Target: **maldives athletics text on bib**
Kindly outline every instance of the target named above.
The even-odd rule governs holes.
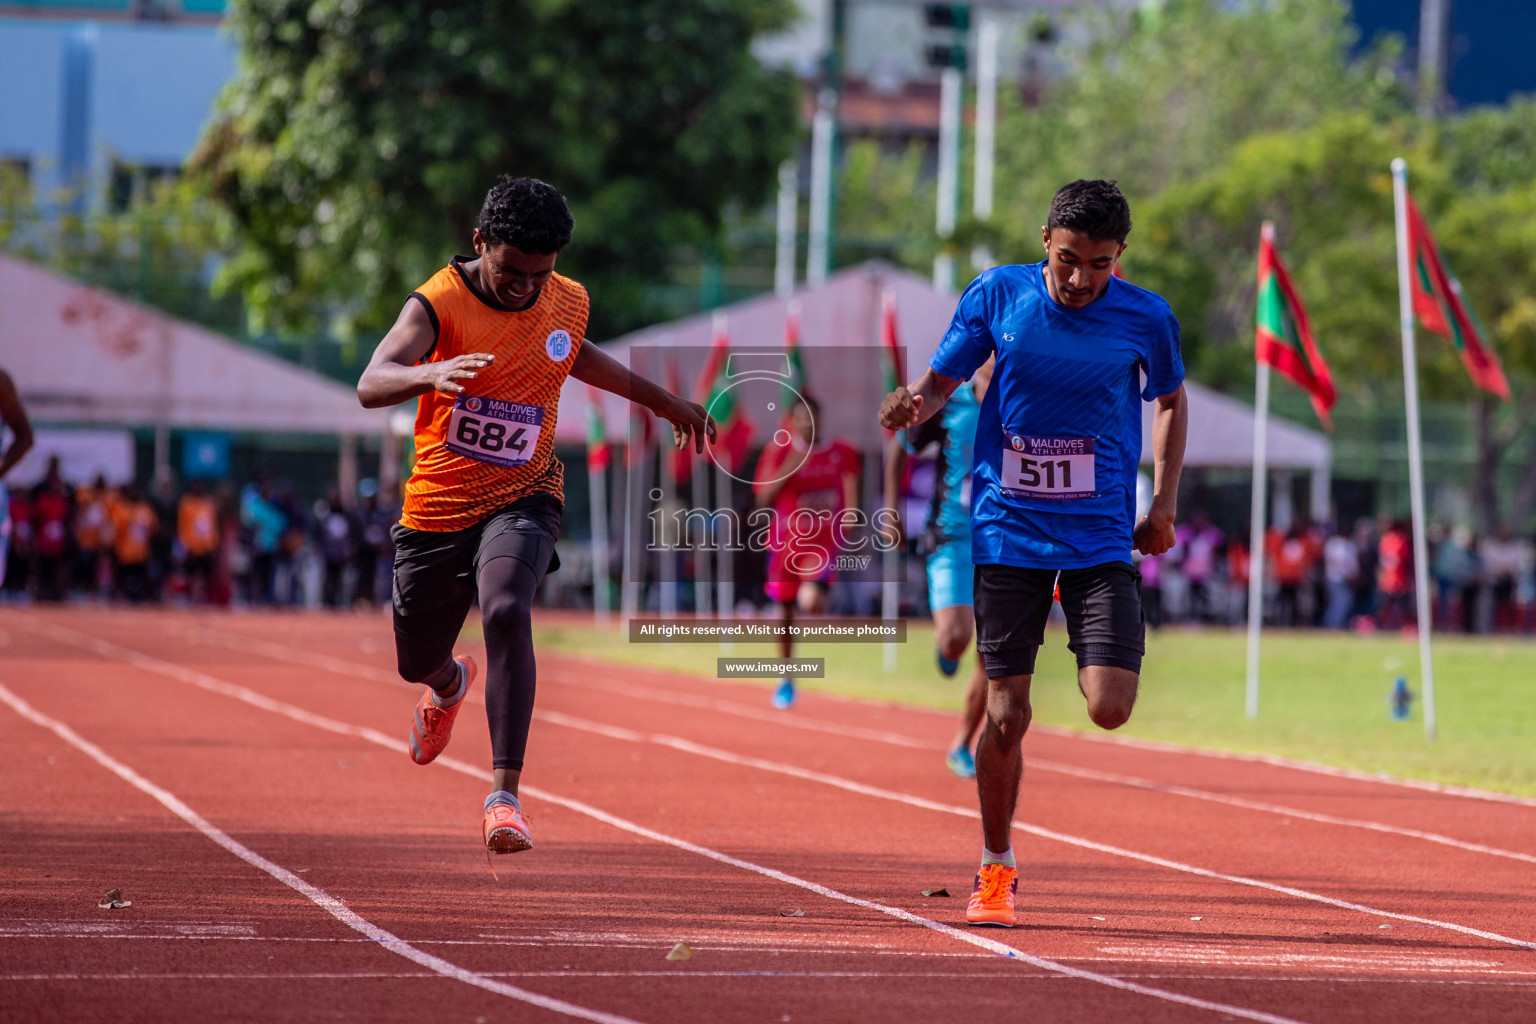
[[[451,414],[444,445],[448,450],[465,457],[503,467],[515,467],[531,460],[538,444],[545,412],[543,407],[462,394],[457,397]]]
[[[1095,444],[1093,438],[1031,437],[1008,432],[1002,450],[1000,485],[1002,491],[1009,496],[1037,500],[1070,500],[1094,497],[1097,493],[1095,469]]]

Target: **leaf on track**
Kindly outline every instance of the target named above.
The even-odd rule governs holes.
[[[937,889],[923,890],[922,893],[925,897],[949,897],[950,894],[946,888],[939,888]]]
[[[797,909],[790,910],[780,910],[780,916],[789,918],[798,917],[804,917],[805,913],[803,909]]]
[[[694,950],[686,944],[682,942],[678,942],[667,954],[665,959],[669,961],[680,961],[692,959],[695,955]]]
[[[131,902],[122,898],[121,888],[114,888],[102,897],[98,902],[98,907],[104,909],[122,909],[131,906]]]

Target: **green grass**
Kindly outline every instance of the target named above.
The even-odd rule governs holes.
[[[1391,720],[1386,699],[1396,675],[1405,674],[1416,692],[1419,687],[1417,644],[1412,638],[1273,631],[1265,636],[1261,711],[1255,722],[1244,715],[1245,637],[1241,632],[1171,629],[1150,635],[1138,706],[1122,735],[1218,749],[1278,755],[1367,771],[1536,796],[1536,643],[1521,640],[1436,638],[1435,655],[1439,739],[1426,741],[1417,700],[1410,721]],[[928,623],[912,622],[894,673],[885,673],[881,646],[860,644],[808,645],[796,656],[826,657],[827,679],[804,681],[804,689],[942,709],[958,709],[971,666],[969,656],[955,679],[942,679],[935,668]],[[535,619],[538,649],[676,669],[714,677],[719,650],[715,644],[631,644],[618,628],[601,630],[563,616]],[[1033,695],[1036,722],[1090,731],[1063,631],[1050,632],[1038,662]],[[767,644],[737,644],[736,656],[771,655]]]

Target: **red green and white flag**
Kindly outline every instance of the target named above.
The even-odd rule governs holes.
[[[744,464],[752,438],[753,426],[730,391],[727,373],[730,346],[727,320],[724,314],[717,314],[714,319],[714,337],[695,389],[695,399],[715,421],[717,437],[713,447],[722,450],[732,471],[739,470]]]
[[[602,391],[588,384],[587,389],[588,406],[587,461],[589,472],[606,470],[610,466],[612,459],[612,450],[607,438],[606,427],[602,407]]]
[[[1407,199],[1410,269],[1413,311],[1426,330],[1451,339],[1474,384],[1479,388],[1509,401],[1511,394],[1506,378],[1496,355],[1488,344],[1481,326],[1465,297],[1460,283],[1446,262],[1429,228],[1409,195]]]
[[[672,437],[670,429],[666,433],[670,458],[671,483],[676,487],[684,480],[689,478],[692,470],[693,449],[691,445],[681,450],[670,447]],[[679,372],[675,358],[669,355],[666,361],[664,383],[665,388],[674,394],[680,394],[682,389]]]
[[[1329,368],[1312,334],[1306,311],[1274,244],[1273,225],[1267,221],[1262,229],[1258,269],[1258,289],[1255,348],[1256,360],[1273,368],[1309,393],[1314,408],[1325,427],[1332,430],[1330,411],[1336,400],[1336,391]]]

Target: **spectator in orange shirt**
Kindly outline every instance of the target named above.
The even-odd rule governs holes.
[[[75,494],[74,530],[75,536],[75,586],[92,595],[100,593],[105,559],[111,545],[111,527],[109,507],[111,492],[103,474],[98,473],[94,484],[77,488]]]
[[[178,523],[177,536],[184,553],[183,569],[186,581],[188,598],[195,603],[204,603],[208,601],[213,574],[215,554],[219,546],[218,507],[201,480],[190,482],[178,505],[177,516]]]
[[[136,604],[150,597],[148,570],[151,542],[158,527],[158,519],[152,506],[136,485],[128,484],[122,490],[120,499],[114,506],[113,531],[117,581],[121,593]]]

